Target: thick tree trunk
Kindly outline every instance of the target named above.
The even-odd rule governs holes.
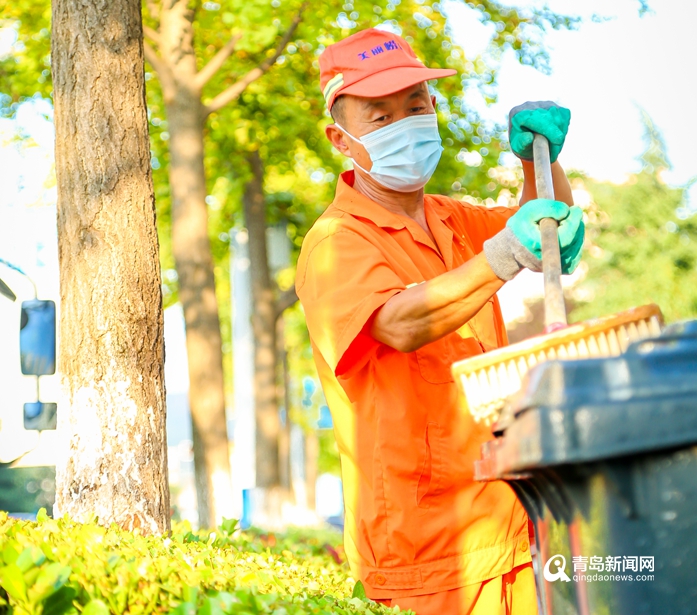
[[[171,61],[174,94],[165,101],[170,139],[170,165],[169,172],[172,200],[172,245],[179,282],[179,295],[184,313],[190,386],[189,398],[192,420],[195,477],[200,527],[218,525],[224,516],[231,514],[232,488],[225,407],[221,336],[215,287],[213,263],[208,234],[203,134],[205,120],[200,91],[195,87],[196,63],[193,48],[192,11],[187,7],[187,0],[173,0],[164,4],[161,13],[161,53]]]
[[[108,2],[104,0],[53,0],[52,61],[55,113],[61,306],[59,369],[61,373],[62,400],[59,406],[59,424],[67,449],[57,468],[56,514],[68,513],[78,521],[95,512],[103,524],[116,523],[126,529],[140,528],[147,533],[161,533],[169,530],[169,499],[166,450],[162,299],[144,85],[141,9],[139,0]]]
[[[253,311],[252,322],[255,345],[254,351],[255,373],[254,379],[256,422],[256,486],[269,490],[279,490],[281,485],[280,477],[279,452],[280,421],[278,408],[276,386],[276,307],[275,294],[269,269],[266,236],[266,216],[263,189],[263,166],[258,152],[254,151],[248,156],[252,177],[246,186],[243,198],[245,221],[249,236],[249,248]]]

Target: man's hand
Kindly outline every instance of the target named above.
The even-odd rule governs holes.
[[[523,267],[536,271],[542,271],[541,237],[538,223],[544,218],[553,218],[559,222],[559,240],[563,274],[573,273],[580,260],[585,231],[580,208],[567,206],[564,202],[545,199],[535,199],[530,201],[508,220],[506,228],[484,243],[484,253],[491,268],[499,278],[506,281],[512,279]]]
[[[533,160],[532,147],[534,133],[540,134],[546,137],[549,142],[550,150],[550,161],[555,162],[563,146],[570,122],[570,111],[549,101],[539,101],[535,102],[527,102],[513,108],[509,114],[509,141],[513,152],[520,158],[524,160]]]

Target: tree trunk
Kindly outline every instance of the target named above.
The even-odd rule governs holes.
[[[253,313],[252,322],[255,343],[254,354],[255,376],[254,380],[256,421],[256,486],[269,490],[280,490],[279,446],[280,424],[276,388],[276,307],[275,294],[269,269],[266,236],[266,216],[263,189],[263,166],[258,152],[254,151],[247,156],[253,176],[245,188],[243,199],[245,222],[248,231]]]
[[[307,506],[309,510],[316,511],[316,486],[318,475],[319,445],[319,439],[316,429],[312,428],[305,433],[305,453],[304,457],[305,463],[305,473],[307,500]]]
[[[200,527],[220,524],[224,515],[229,515],[233,504],[231,475],[225,406],[221,334],[215,290],[214,269],[208,234],[208,213],[205,201],[206,191],[203,136],[205,117],[200,92],[194,83],[196,61],[193,49],[193,13],[186,0],[172,0],[162,6],[160,31],[162,55],[171,61],[174,94],[165,100],[170,140],[170,163],[169,172],[172,200],[172,244],[179,285],[179,296],[184,313],[190,386],[189,399],[192,421],[195,478]]]
[[[291,432],[290,403],[290,382],[287,353],[284,342],[284,317],[278,316],[276,324],[277,351],[276,360],[278,367],[278,373],[277,377],[280,383],[278,399],[283,401],[283,406],[285,410],[285,423],[280,431],[279,438],[279,475],[281,486],[291,496],[293,495],[291,469]]]
[[[108,2],[104,0],[53,0],[52,62],[55,110],[58,232],[61,294],[60,348],[61,398],[58,421],[67,449],[57,465],[56,515],[67,513],[79,521],[95,512],[102,524],[116,523],[126,529],[140,528],[144,533],[161,533],[169,530],[169,501],[165,417],[162,297],[144,84],[141,9],[139,0]]]

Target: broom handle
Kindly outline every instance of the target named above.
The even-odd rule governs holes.
[[[566,325],[568,323],[561,281],[561,261],[558,237],[558,222],[550,217],[540,220],[541,244],[544,282],[545,326],[549,327],[556,324]],[[538,198],[554,199],[554,192],[548,142],[544,136],[535,133],[533,145],[533,153],[536,184]]]

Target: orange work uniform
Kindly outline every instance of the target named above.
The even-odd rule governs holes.
[[[489,429],[474,423],[470,415],[458,409],[457,393],[450,369],[452,362],[508,343],[497,299],[493,297],[462,329],[410,353],[402,353],[372,338],[370,330],[373,315],[392,295],[458,267],[482,251],[484,241],[500,231],[516,209],[479,207],[441,196],[425,195],[425,216],[437,246],[414,220],[391,212],[353,189],[353,170],[340,177],[334,201],[305,237],[297,269],[297,292],[304,309],[320,380],[334,421],[334,431],[341,459],[345,506],[345,548],[353,574],[364,583],[368,597],[398,604],[397,598],[440,593],[498,578],[531,561],[526,514],[511,489],[503,482],[481,483],[473,481],[473,462],[480,457],[480,445],[491,437]]]

